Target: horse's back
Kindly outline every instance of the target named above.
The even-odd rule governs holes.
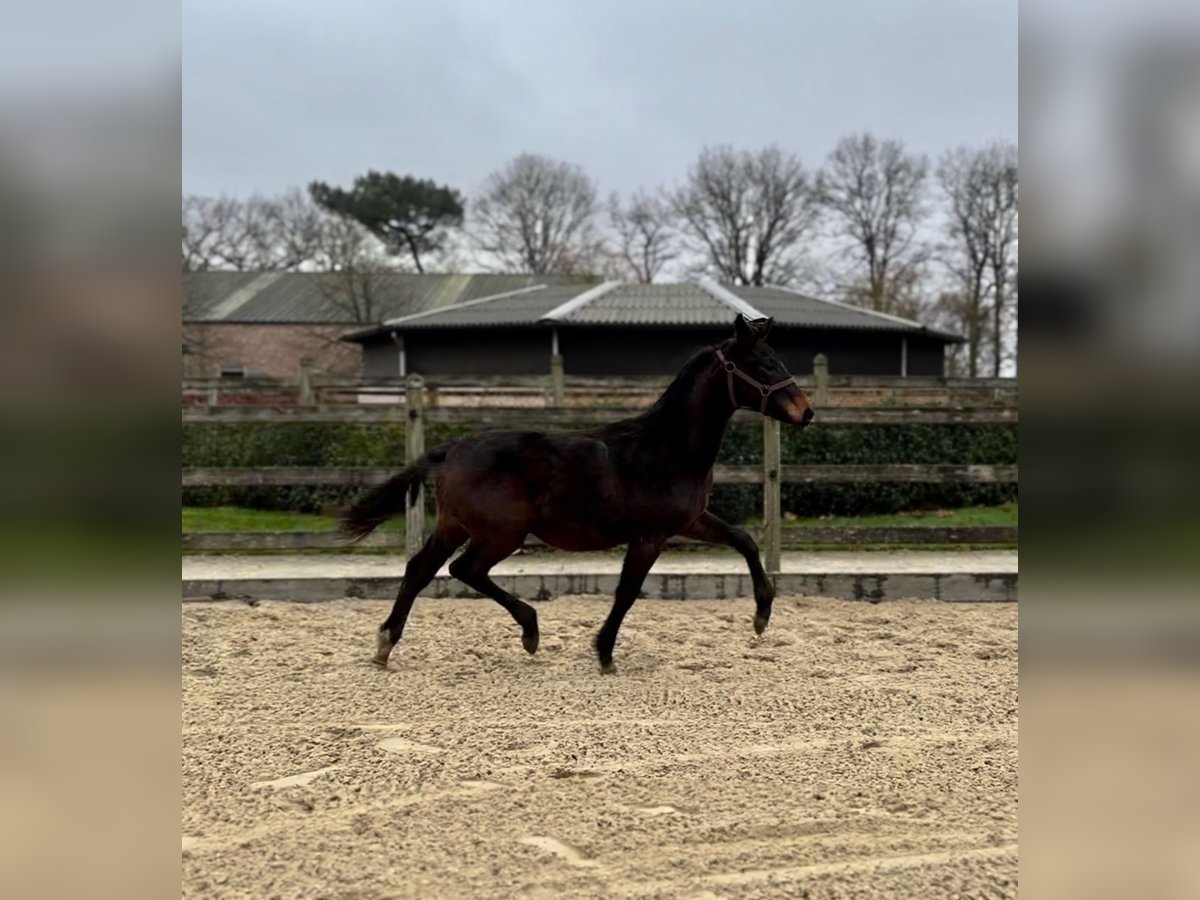
[[[494,520],[532,531],[538,523],[583,519],[596,520],[614,517],[615,481],[606,446],[596,438],[578,433],[553,433],[530,431],[502,431],[477,434],[456,442],[449,450],[436,479],[439,505],[464,524]]]

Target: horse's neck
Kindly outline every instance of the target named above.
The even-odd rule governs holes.
[[[664,417],[670,417],[664,424],[669,447],[681,468],[706,474],[715,463],[726,427],[732,415],[732,407],[727,401],[725,383],[708,372],[701,372],[680,394],[672,408],[663,410]]]

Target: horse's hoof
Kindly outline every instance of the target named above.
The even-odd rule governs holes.
[[[382,665],[385,665],[396,642],[391,639],[389,628],[385,626],[380,628],[377,634],[377,651],[375,657],[377,664],[382,659]]]
[[[600,669],[601,674],[612,675],[616,673],[616,668],[614,663],[610,661],[606,663],[601,662]]]
[[[375,666],[382,669],[387,669],[388,665],[388,656],[376,656],[372,658],[371,663]]]
[[[768,625],[769,619],[769,614],[765,615],[759,614],[756,613],[753,620],[754,629],[757,635],[762,635]]]
[[[532,634],[523,634],[521,639],[524,649],[531,655],[536,653],[539,645],[539,634],[536,633]]]

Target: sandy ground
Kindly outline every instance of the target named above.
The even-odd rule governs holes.
[[[1017,607],[1008,604],[860,603],[784,596],[763,638],[752,635],[749,602],[639,600],[616,644],[617,676],[600,676],[589,643],[609,603],[576,597],[538,605],[542,648],[534,658],[521,651],[515,624],[489,600],[418,600],[405,637],[386,673],[367,664],[386,604],[361,602],[183,605],[183,894],[243,897],[975,897],[1017,895]]]

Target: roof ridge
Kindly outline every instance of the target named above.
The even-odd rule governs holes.
[[[542,290],[546,288],[547,284],[537,284],[459,303],[455,303],[387,320],[380,324],[388,326],[406,323],[413,320],[482,304],[504,298]]]
[[[751,320],[756,319],[769,318],[747,301],[728,289],[708,278],[701,278],[695,283],[716,299],[728,306],[736,312]]]
[[[624,283],[620,281],[605,281],[598,285],[592,286],[580,294],[554,308],[540,317],[540,321],[564,321],[566,317],[599,298],[609,293]]]

